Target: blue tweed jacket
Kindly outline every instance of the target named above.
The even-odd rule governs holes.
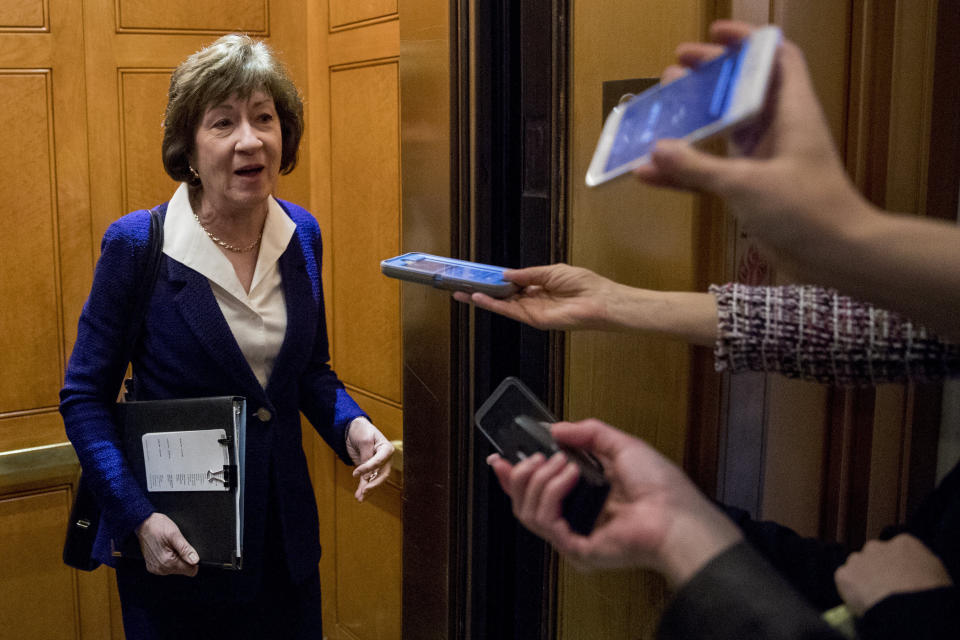
[[[244,566],[242,572],[203,571],[188,589],[201,588],[204,574],[216,576],[217,587],[239,595],[255,588],[261,569],[268,496],[281,520],[285,553],[291,577],[297,582],[315,572],[320,553],[317,510],[301,440],[300,411],[346,464],[351,464],[345,445],[345,429],[353,418],[364,415],[330,368],[321,279],[321,238],[318,223],[306,210],[287,202],[279,202],[297,228],[279,262],[287,309],[287,332],[265,390],[243,357],[205,277],[164,254],[144,325],[132,357],[138,400],[231,395],[247,398],[247,425]],[[148,247],[149,213],[142,209],[113,222],[104,235],[91,291],[80,318],[77,340],[68,364],[60,407],[67,433],[104,511],[93,556],[111,566],[110,538],[122,539],[154,511],[148,496],[134,479],[122,454],[112,410],[126,367],[122,353]]]

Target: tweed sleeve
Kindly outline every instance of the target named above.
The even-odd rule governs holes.
[[[715,364],[718,371],[754,371],[775,372],[791,377],[847,386],[909,381],[923,382],[942,379],[960,374],[960,346],[942,339],[926,329],[897,314],[841,295],[834,290],[812,286],[756,287],[731,283],[709,288],[718,305],[718,337],[715,347]]]

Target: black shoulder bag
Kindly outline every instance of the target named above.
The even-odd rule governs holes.
[[[97,568],[100,563],[92,558],[92,549],[97,536],[100,517],[100,507],[84,475],[81,472],[68,522],[62,555],[64,563],[79,570],[91,571]],[[144,286],[140,290],[132,315],[133,329],[129,334],[125,346],[126,362],[130,361],[143,324],[159,270],[163,243],[163,227],[161,217],[156,209],[151,209],[150,214],[150,225],[149,248],[141,275]]]

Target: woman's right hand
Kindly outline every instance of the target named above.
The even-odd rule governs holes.
[[[552,424],[551,432],[558,444],[590,452],[603,463],[612,489],[594,530],[587,537],[574,532],[562,515],[563,501],[577,483],[580,469],[561,452],[546,460],[539,452],[514,466],[496,454],[487,458],[501,486],[511,499],[514,514],[524,526],[553,545],[558,551],[579,568],[650,568],[662,573],[675,588],[681,586],[713,558],[742,539],[741,531],[702,494],[680,468],[645,442],[597,420],[592,419],[573,423]]]
[[[192,577],[197,574],[199,557],[196,551],[186,540],[175,523],[168,517],[163,514],[154,512],[136,529],[147,570],[154,575],[183,575]]]
[[[470,302],[481,308],[489,310],[540,329],[608,328],[610,322],[608,306],[614,303],[621,286],[589,270],[564,264],[554,264],[505,271],[503,278],[521,287],[520,292],[506,299],[496,299],[481,293],[468,294],[463,292],[456,292],[453,297],[460,302]]]
[[[481,293],[456,292],[452,297],[461,302],[470,302],[479,307],[544,330],[598,329],[652,332],[684,340],[693,344],[713,346],[717,335],[717,308],[714,296],[706,293],[668,292],[637,288],[615,282],[587,269],[560,263],[551,265],[504,271],[504,278],[522,287],[518,293],[506,299],[496,299]]]
[[[862,198],[847,177],[825,116],[817,98],[802,52],[791,41],[783,40],[779,51],[767,106],[759,120],[734,132],[731,155],[717,156],[678,140],[662,140],[651,155],[652,162],[634,171],[641,180],[653,184],[716,194],[724,199],[744,229],[772,249],[777,260],[804,270],[803,275],[810,278],[817,267],[823,238],[862,227],[875,217],[873,207]],[[753,28],[749,25],[730,21],[718,21],[711,26],[712,43],[684,43],[677,48],[678,64],[665,69],[662,79],[668,81],[723,51],[723,47],[747,37]]]

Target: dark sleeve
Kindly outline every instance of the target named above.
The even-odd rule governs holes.
[[[329,363],[330,358],[321,275],[322,245],[319,227],[314,218],[304,211],[302,220],[297,220],[301,243],[304,247],[308,274],[318,300],[318,324],[310,363],[300,379],[300,407],[312,426],[346,464],[353,465],[346,446],[346,437],[349,424],[355,418],[366,415],[346,390]]]
[[[960,590],[955,586],[931,590],[891,595],[873,606],[857,623],[857,631],[859,640],[900,640],[908,638],[912,640],[939,640],[960,636]]]
[[[733,507],[719,505],[742,531],[748,543],[786,580],[816,608],[824,611],[841,603],[834,579],[834,572],[845,562],[849,552],[843,545],[825,543],[816,539],[802,536],[788,528],[773,522],[752,520],[747,512]]]
[[[715,558],[678,591],[662,617],[657,636],[660,640],[841,640],[845,637],[824,622],[819,612],[813,608],[768,564],[746,543],[739,543]]]
[[[103,511],[103,517],[115,538],[125,537],[155,510],[131,473],[121,446],[113,409],[127,365],[125,347],[133,329],[131,320],[137,287],[138,267],[145,259],[150,216],[138,212],[113,223],[104,235],[90,293],[80,316],[77,337],[65,374],[65,382],[60,394],[60,411],[63,417],[67,436],[75,448],[84,473]]]
[[[897,528],[892,527],[882,533],[889,538],[901,532],[908,532],[924,542],[943,563],[955,584],[960,584],[960,510],[960,463],[957,463],[932,493],[928,495],[914,513],[910,515],[905,525]]]
[[[715,354],[716,369],[722,371],[762,371],[838,385],[873,385],[885,382],[922,381],[940,380],[960,373],[960,345],[945,340],[902,316],[841,295],[834,290],[813,286],[767,286],[755,287],[732,283],[709,288],[717,300],[719,326]]]

